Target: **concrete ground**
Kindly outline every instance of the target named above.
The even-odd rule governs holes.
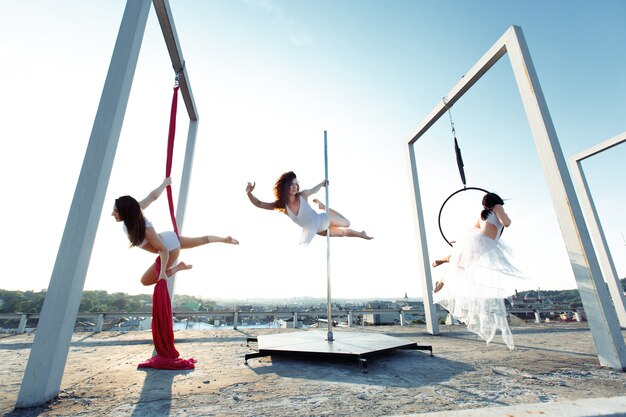
[[[423,326],[394,326],[339,328],[333,333],[338,341],[344,331],[381,333],[433,346],[434,357],[422,351],[396,350],[369,359],[368,372],[354,360],[318,359],[282,356],[256,358],[244,363],[244,354],[253,352],[256,344],[246,345],[246,337],[302,330],[234,329],[175,332],[176,345],[183,358],[197,358],[196,370],[189,371],[138,370],[136,365],[152,355],[151,332],[108,333],[74,333],[59,397],[43,406],[29,409],[14,409],[33,339],[32,335],[0,335],[0,412],[5,416],[305,416],[487,416],[626,416],[626,373],[599,366],[591,335],[586,323],[545,323],[512,325],[516,348],[511,352],[498,336],[488,345],[461,326],[442,326],[440,336],[430,336]]]

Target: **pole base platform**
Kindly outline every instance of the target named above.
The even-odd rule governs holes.
[[[255,338],[248,338],[246,342],[258,342],[258,351],[245,355],[245,364],[249,359],[275,355],[283,355],[334,358],[353,358],[367,370],[367,359],[373,355],[400,349],[412,349],[429,351],[432,358],[432,345],[420,345],[406,339],[375,333],[334,332],[334,341],[328,341],[324,332],[318,331],[302,331],[268,335],[261,335]]]

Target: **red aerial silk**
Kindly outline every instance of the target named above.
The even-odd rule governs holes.
[[[172,319],[171,301],[168,290],[167,281],[162,279],[157,281],[153,295],[152,320],[152,332],[154,344],[157,355],[139,364],[138,368],[150,368],[176,370],[193,369],[195,366],[196,360],[192,358],[188,359],[181,359],[179,354],[174,345],[174,337]],[[160,271],[160,258],[157,258],[155,264],[156,273],[158,278]]]
[[[166,178],[170,177],[171,173],[173,156],[174,142],[176,126],[177,101],[178,97],[178,85],[174,89],[170,117],[170,121],[168,137],[167,155],[166,164]],[[179,235],[175,214],[172,193],[171,186],[167,185],[167,194],[170,213],[171,218],[174,230],[174,231],[178,237]]]
[[[157,355],[139,364],[138,368],[150,368],[176,370],[193,369],[197,360],[192,358],[188,359],[180,359],[179,354],[174,345],[174,338],[172,318],[171,300],[166,280],[158,280],[153,293],[152,314],[152,337]],[[170,176],[171,172],[173,150],[175,131],[178,86],[175,86],[172,102],[168,140],[166,170],[166,178]],[[167,186],[167,191],[170,213],[175,233],[179,236],[175,215],[171,187]],[[156,276],[159,277],[161,266],[160,257],[156,258],[155,265]]]

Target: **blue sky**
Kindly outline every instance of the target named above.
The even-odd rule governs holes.
[[[272,184],[281,172],[295,170],[303,187],[312,186],[323,179],[323,130],[329,133],[330,203],[359,229],[365,229],[375,240],[336,239],[331,242],[333,297],[421,297],[406,148],[407,137],[440,100],[511,25],[522,27],[565,157],[569,157],[626,130],[626,53],[626,3],[619,1],[328,1],[196,1],[170,1],[200,118],[199,130],[184,235],[231,234],[241,241],[241,246],[211,245],[184,253],[181,259],[195,266],[177,278],[177,292],[211,298],[326,296],[325,239],[315,239],[308,248],[297,246],[299,231],[284,215],[254,209],[244,194],[246,181],[257,181],[256,196],[270,201]],[[3,289],[42,290],[48,285],[124,9],[125,1],[27,1],[3,3],[4,24],[0,28],[4,98],[1,105],[5,150],[0,156],[5,178],[5,202],[0,208],[6,231],[0,249],[5,255]],[[504,57],[451,109],[470,184],[491,189],[508,199],[505,207],[514,221],[503,237],[513,247],[519,266],[529,274],[528,288],[575,288],[575,283],[508,58]],[[128,246],[123,232],[110,216],[114,198],[125,193],[141,198],[162,180],[173,73],[154,11],[149,19],[85,287],[131,293],[151,293],[138,282],[153,256]],[[445,116],[415,145],[431,259],[448,251],[437,227],[437,213],[443,200],[461,185],[455,165],[449,121]],[[619,275],[626,276],[623,209],[626,150],[622,145],[584,162],[585,171]],[[480,195],[447,206],[442,223],[452,238],[469,227],[479,210]],[[187,124],[182,106],[179,112],[174,179],[175,190],[181,173]],[[170,228],[164,198],[145,213],[161,230]]]

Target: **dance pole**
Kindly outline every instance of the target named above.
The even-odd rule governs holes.
[[[330,342],[334,341],[332,329],[332,315],[331,292],[330,267],[330,220],[327,230],[326,236],[327,250],[327,306],[328,326],[327,341]],[[329,209],[328,166],[327,132],[328,131],[324,131],[324,150],[325,172],[325,197],[326,213],[329,219],[330,219]]]

